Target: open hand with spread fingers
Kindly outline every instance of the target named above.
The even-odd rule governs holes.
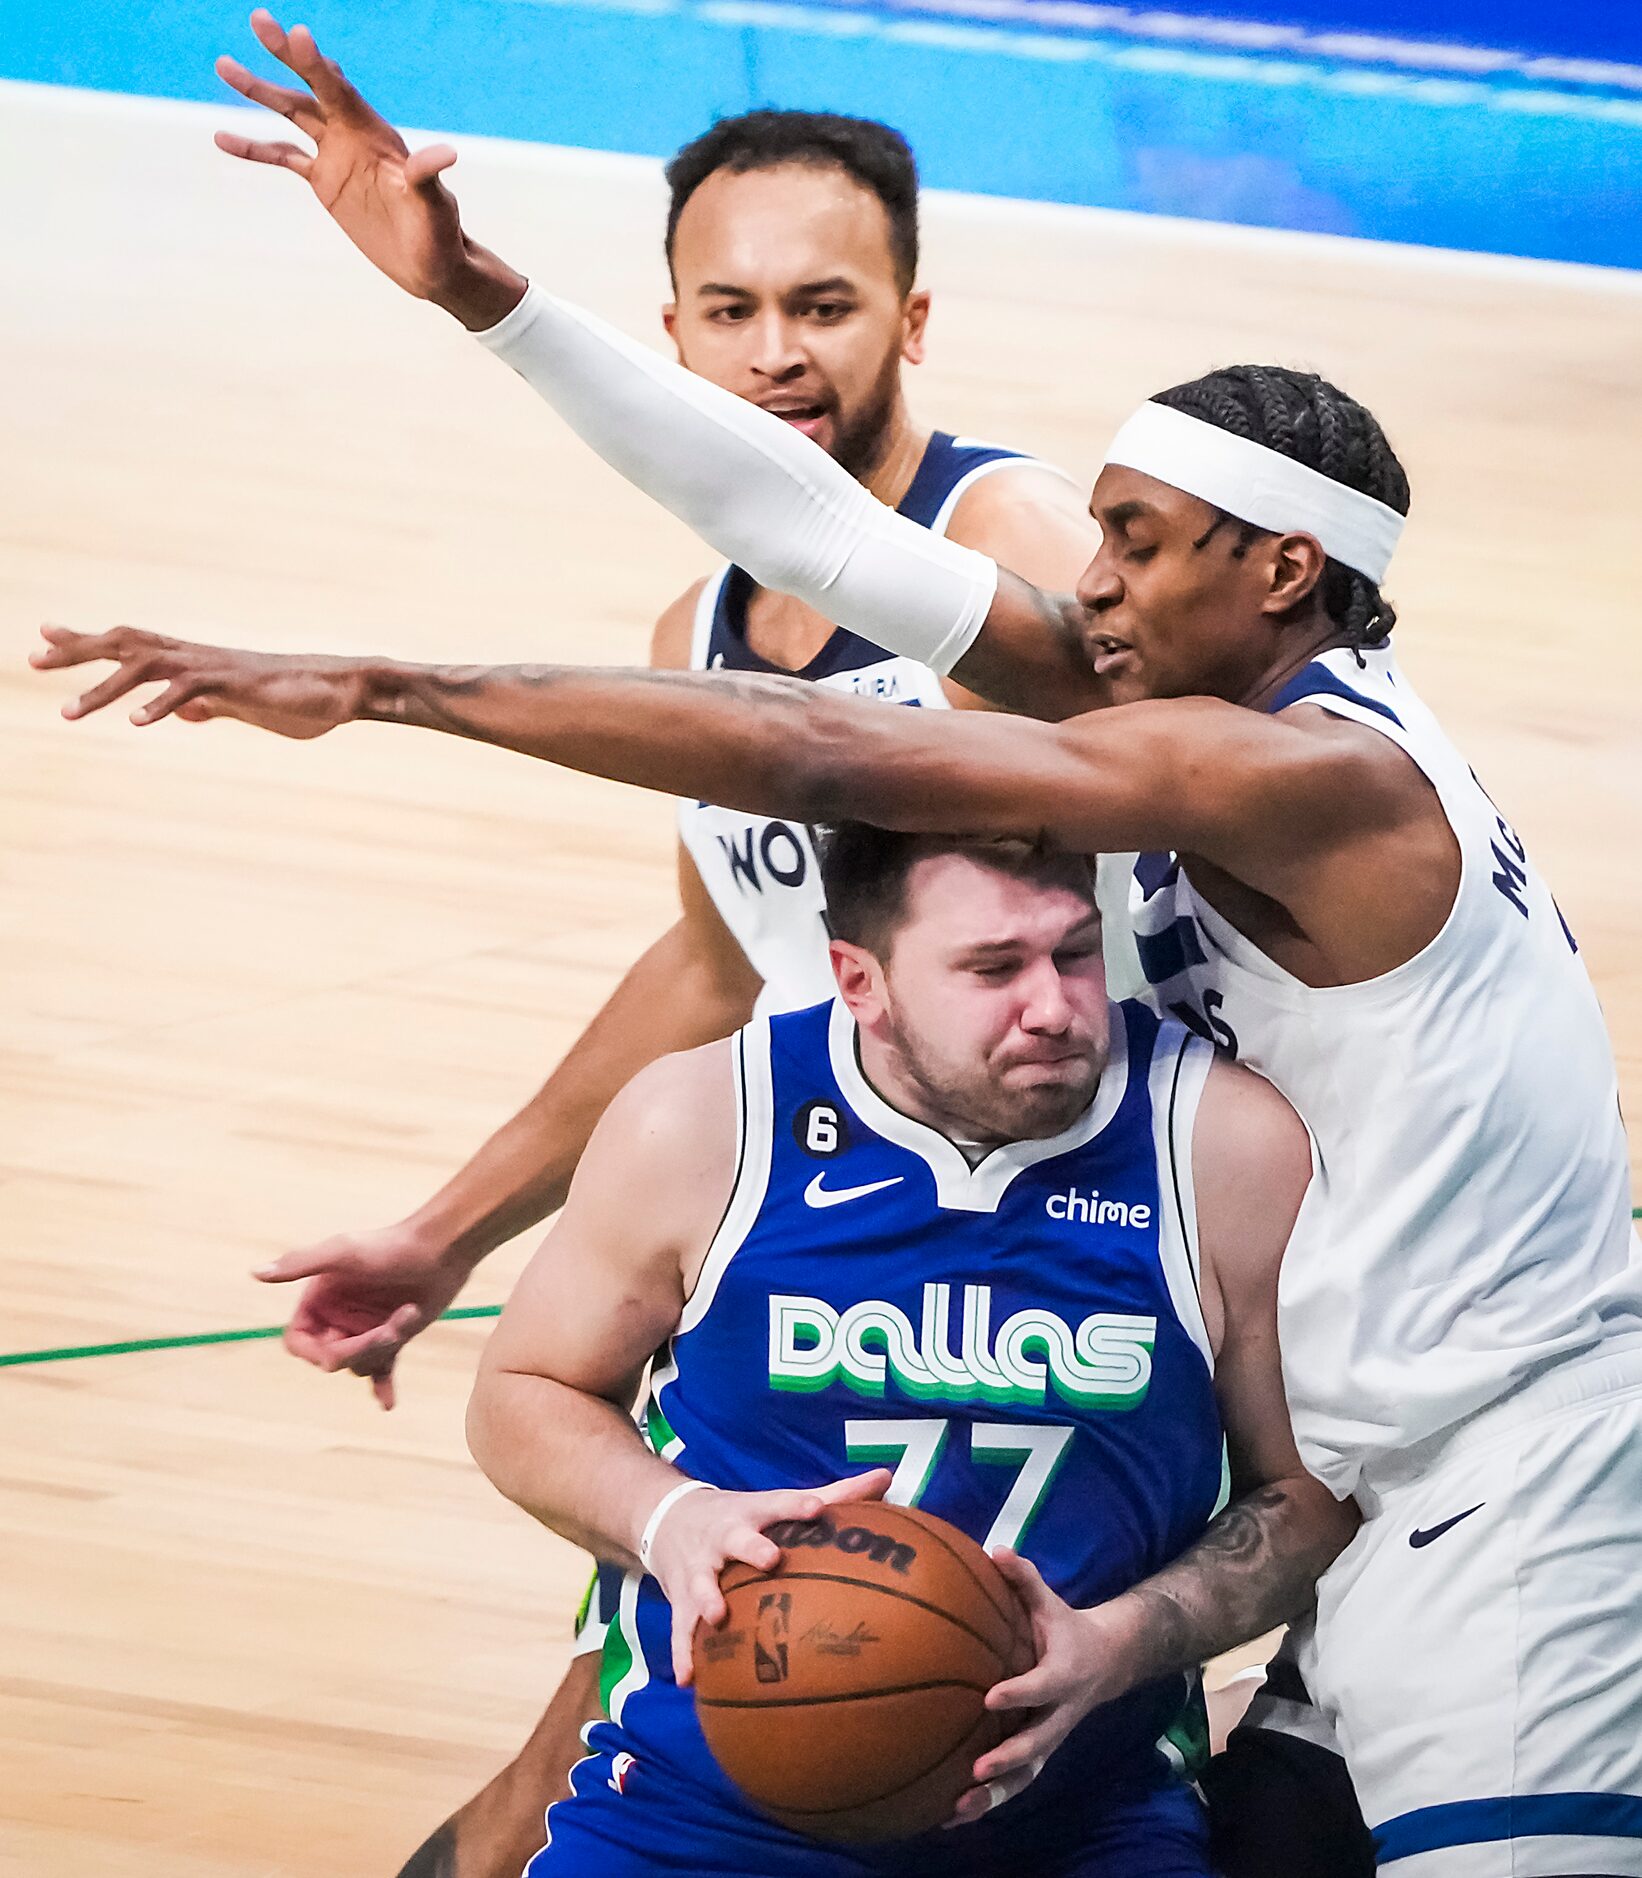
[[[475,330],[497,323],[525,292],[525,279],[464,235],[456,201],[440,178],[458,160],[455,149],[441,142],[416,153],[346,78],[338,64],[322,55],[309,28],[298,26],[289,33],[261,7],[251,14],[251,28],[262,47],[302,82],[300,89],[263,80],[230,56],[217,60],[217,74],[243,97],[274,112],[313,142],[312,151],[285,139],[258,140],[231,132],[216,133],[216,146],[236,158],[287,169],[307,182],[326,211],[368,260],[411,295],[438,303]]]
[[[372,665],[366,660],[271,654],[194,643],[126,626],[96,635],[48,624],[40,629],[47,644],[30,655],[35,669],[55,669],[108,660],[118,669],[62,708],[62,715],[73,720],[88,716],[144,685],[157,684],[163,689],[131,713],[131,722],[143,727],[171,715],[190,722],[229,716],[286,737],[310,739],[362,714],[372,690]]]

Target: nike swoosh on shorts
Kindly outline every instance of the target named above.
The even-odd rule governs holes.
[[[1410,1534],[1409,1545],[1415,1549],[1421,1549],[1443,1535],[1453,1527],[1482,1508],[1487,1503],[1479,1503],[1474,1506],[1429,1529],[1419,1529]]]
[[[824,1172],[816,1174],[804,1191],[806,1205],[818,1209],[839,1205],[901,1183],[905,1177],[898,1176],[846,1189],[828,1189],[824,1187]]]

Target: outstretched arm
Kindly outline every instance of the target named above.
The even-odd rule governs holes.
[[[794,594],[875,643],[925,662],[1001,707],[1056,719],[1107,701],[1079,645],[1077,606],[998,569],[992,560],[919,527],[880,504],[819,448],[773,416],[694,375],[571,304],[530,288],[522,275],[466,235],[444,177],[457,158],[449,144],[414,153],[317,46],[306,27],[288,33],[261,8],[251,23],[262,47],[303,82],[300,88],[271,84],[229,58],[217,65],[227,84],[313,140],[312,152],[292,142],[219,134],[218,145],[235,157],[289,170],[307,182],[326,211],[368,259],[407,292],[444,307],[515,368],[599,454],[764,586]]]
[[[717,673],[603,670],[572,667],[438,667],[383,660],[260,654],[193,644],[127,628],[96,636],[48,626],[35,666],[48,669],[112,658],[120,668],[64,710],[81,717],[151,682],[165,688],[132,715],[137,724],[231,716],[292,737],[311,738],[348,721],[371,720],[441,730],[628,783],[765,815],[823,824],[851,818],[914,831],[1038,834],[1084,852],[1168,848],[1203,856],[1280,900],[1323,848],[1399,809],[1377,764],[1379,745],[1207,699],[1147,701],[1053,725],[998,714],[918,712],[846,697],[796,679]]]

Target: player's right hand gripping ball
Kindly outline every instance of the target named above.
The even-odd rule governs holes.
[[[941,1825],[971,1781],[972,1762],[1001,1739],[1008,1724],[983,1706],[986,1693],[996,1682],[1025,1670],[1034,1659],[1028,1618],[1011,1589],[981,1547],[951,1525],[923,1511],[876,1503],[834,1508],[815,1520],[781,1522],[767,1530],[784,1551],[780,1563],[767,1574],[733,1563],[719,1577],[729,1616],[719,1629],[698,1628],[693,1645],[698,1715],[709,1746],[728,1776],[754,1805],[792,1829],[826,1841],[862,1843],[909,1836]]]

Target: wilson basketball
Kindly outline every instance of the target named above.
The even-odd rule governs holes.
[[[768,1574],[734,1563],[720,1575],[729,1615],[720,1629],[699,1628],[693,1645],[697,1709],[707,1741],[728,1776],[751,1802],[783,1824],[818,1839],[860,1843],[908,1836],[941,1825],[971,1780],[972,1763],[1007,1732],[1004,1719],[983,1707],[988,1689],[1032,1662],[1029,1621],[1010,1587],[980,1547],[946,1522],[916,1509],[871,1503],[832,1509],[816,1520],[782,1522],[768,1529],[784,1556]]]

